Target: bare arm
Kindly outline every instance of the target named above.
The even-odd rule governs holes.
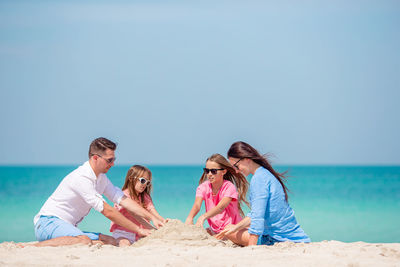
[[[196,225],[202,227],[203,227],[204,221],[209,218],[213,217],[218,214],[222,212],[229,204],[232,200],[232,198],[228,197],[223,197],[221,201],[213,208],[202,215],[198,218]]]
[[[138,221],[144,225],[148,226],[149,225],[144,219],[144,218],[150,220],[148,221],[153,221],[154,226],[157,228],[163,226],[163,222],[160,220],[155,216],[146,210],[137,203],[131,199],[125,196],[124,196],[120,202],[120,205],[130,212]]]
[[[236,225],[238,228],[235,230],[237,231],[250,226],[251,222],[251,218],[250,217],[246,217],[237,224]]]
[[[148,221],[141,217],[131,212],[128,212],[142,225],[143,225],[144,228],[149,229],[157,229],[152,225],[148,222]]]
[[[197,215],[200,210],[202,203],[203,199],[200,197],[196,197],[195,200],[194,204],[185,222],[185,224],[193,224],[193,220],[196,215]]]
[[[115,223],[125,228],[138,233],[138,234],[142,236],[146,236],[150,234],[150,231],[146,229],[142,229],[139,227],[134,223],[128,219],[116,209],[110,206],[110,205],[103,201],[103,210],[101,213],[106,217]]]

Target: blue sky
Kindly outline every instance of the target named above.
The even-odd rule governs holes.
[[[273,164],[400,164],[400,118],[400,5],[398,1],[283,1],[16,1],[0,1],[0,164],[75,164],[86,160],[89,141],[101,135],[118,142],[117,164],[202,164],[209,155],[217,152],[224,155],[232,142],[242,140],[254,145],[262,153],[274,153]]]

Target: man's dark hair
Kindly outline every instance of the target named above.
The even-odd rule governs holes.
[[[99,137],[101,138],[97,138],[91,142],[89,149],[89,158],[94,155],[98,154],[102,155],[101,154],[108,149],[110,149],[114,151],[116,150],[117,144],[103,137]]]

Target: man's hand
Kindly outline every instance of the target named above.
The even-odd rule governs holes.
[[[161,220],[155,217],[153,217],[152,221],[154,225],[157,229],[163,226],[164,226],[165,219],[164,222]]]
[[[151,230],[147,229],[144,229],[142,228],[138,231],[136,232],[140,235],[138,236],[145,237],[151,234]]]

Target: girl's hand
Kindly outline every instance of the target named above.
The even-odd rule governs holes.
[[[185,222],[186,225],[193,225],[193,219],[188,217]]]
[[[137,233],[140,235],[138,236],[145,237],[151,234],[151,230],[147,229],[140,228],[142,229],[139,229]]]
[[[201,215],[198,219],[196,223],[196,226],[201,227],[203,227],[205,219],[203,215]]]

